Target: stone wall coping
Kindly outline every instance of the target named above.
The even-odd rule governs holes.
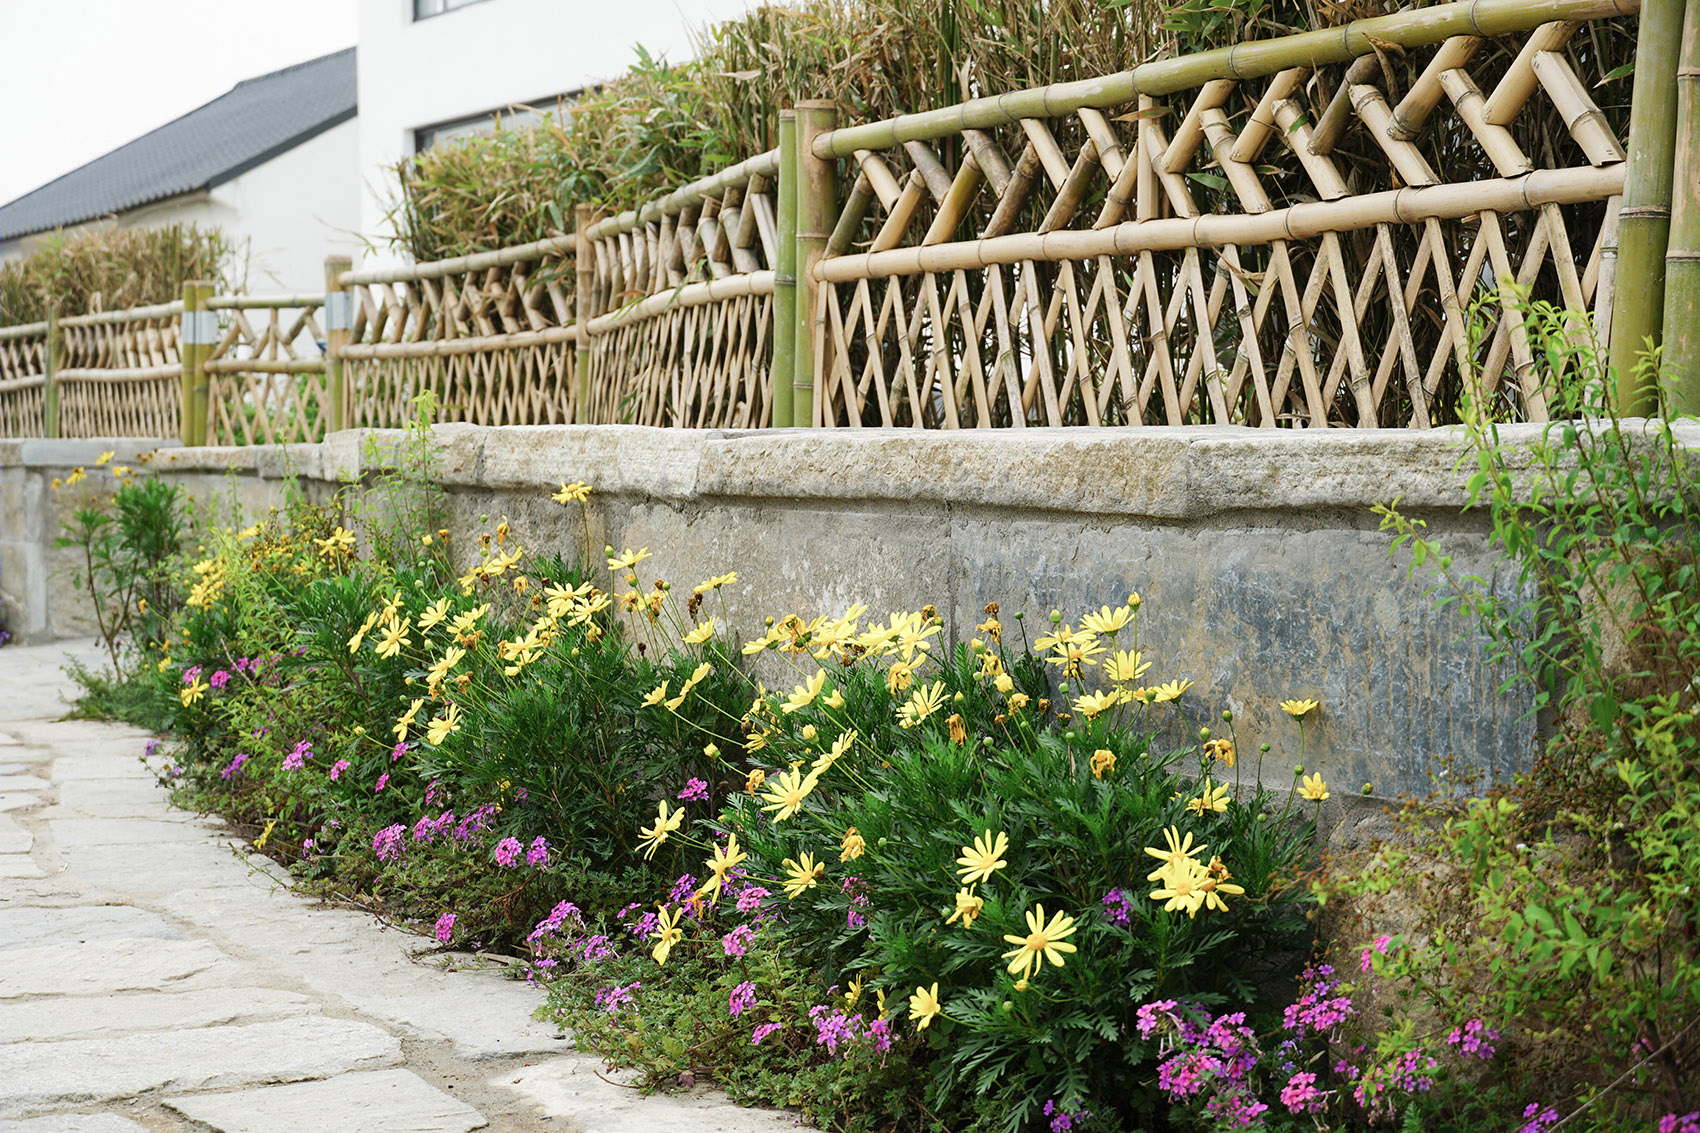
[[[1431,430],[1264,430],[1240,427],[1046,428],[945,432],[898,429],[685,430],[642,426],[483,426],[447,424],[433,427],[437,482],[445,486],[502,489],[553,488],[563,481],[586,479],[598,492],[671,500],[748,498],[860,502],[897,501],[1186,519],[1239,510],[1360,509],[1399,498],[1407,509],[1462,508],[1468,504],[1467,477],[1473,470],[1461,426]],[[316,444],[188,447],[139,441],[139,448],[158,448],[156,470],[352,481],[384,465],[404,433],[349,429]],[[105,448],[138,441],[0,441],[0,465],[86,464]],[[1520,447],[1539,441],[1550,425],[1510,424],[1499,426],[1500,442]],[[1700,454],[1700,423],[1682,420],[1673,426],[1680,443]],[[1643,428],[1646,422],[1631,418],[1625,428]]]

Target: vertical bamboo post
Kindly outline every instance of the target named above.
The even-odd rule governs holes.
[[[794,412],[795,365],[798,336],[796,319],[797,247],[797,133],[796,112],[790,108],[779,111],[778,140],[779,156],[775,277],[771,428],[786,428],[797,423]]]
[[[342,285],[341,276],[352,268],[352,259],[345,255],[331,255],[326,258],[324,266],[325,280],[326,382],[330,403],[328,416],[321,414],[325,422],[325,434],[347,428],[349,401],[342,353],[350,339],[353,323],[352,293]]]
[[[588,235],[594,216],[594,205],[581,203],[574,206],[576,287],[575,292],[575,318],[577,329],[575,344],[574,371],[577,388],[577,401],[572,419],[575,424],[590,424],[590,337],[589,324],[592,317],[592,293],[594,285],[594,271],[592,245]]]
[[[217,312],[205,309],[205,302],[213,293],[213,283],[203,280],[188,280],[182,286],[183,307],[179,340],[181,364],[181,441],[186,447],[206,444],[206,402],[208,391],[208,376],[203,365],[218,339]]]
[[[57,378],[59,347],[59,331],[55,306],[50,304],[47,311],[47,328],[43,359],[43,378],[42,435],[46,438],[56,438],[60,436],[59,407],[59,392]]]
[[[796,425],[815,426],[816,364],[816,344],[825,340],[826,328],[818,299],[818,286],[813,270],[823,255],[834,225],[837,200],[836,159],[817,157],[814,148],[817,137],[835,128],[837,117],[836,103],[824,100],[808,100],[797,104],[797,180],[796,265],[798,282],[795,314],[796,330],[794,369],[793,421]]]
[[[1676,79],[1677,112],[1671,223],[1666,255],[1665,299],[1663,317],[1664,364],[1674,378],[1669,409],[1677,415],[1700,414],[1700,9],[1691,6],[1687,12]]]
[[[1623,415],[1646,415],[1657,408],[1657,389],[1638,387],[1634,367],[1650,341],[1657,347],[1664,313],[1665,259],[1670,229],[1676,122],[1676,83],[1685,0],[1645,0],[1641,9],[1632,100],[1628,163],[1619,228],[1618,270],[1608,360],[1616,375],[1617,409]]]

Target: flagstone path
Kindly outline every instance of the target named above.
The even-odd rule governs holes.
[[[97,666],[102,657],[86,642],[0,649],[0,1130],[22,1133],[122,1133],[213,1129],[229,1133],[462,1133],[473,1129],[599,1133],[766,1133],[796,1126],[790,1113],[743,1110],[707,1089],[646,1097],[601,1070],[600,1059],[573,1053],[570,1039],[531,1018],[541,993],[463,955],[448,971],[425,939],[292,892],[287,873],[212,821],[171,808],[142,752],[151,735],[129,726],[62,719],[74,687],[60,666],[67,653]]]

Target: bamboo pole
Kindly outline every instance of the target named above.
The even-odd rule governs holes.
[[[1616,374],[1617,409],[1623,415],[1648,415],[1657,405],[1657,389],[1636,386],[1635,361],[1651,346],[1659,344],[1664,307],[1665,259],[1670,229],[1676,123],[1676,84],[1685,0],[1646,0],[1639,31],[1632,99],[1629,156],[1618,235],[1618,277],[1632,284],[1616,289],[1608,362]]]
[[[1293,67],[1348,63],[1359,56],[1373,54],[1377,42],[1407,48],[1434,45],[1456,35],[1497,36],[1526,31],[1555,20],[1586,20],[1635,13],[1642,0],[1458,0],[1452,3],[1354,21],[1343,26],[1260,41],[1252,41],[1177,58],[1155,61],[1115,74],[979,98],[953,106],[832,131],[813,144],[818,157],[848,157],[857,149],[886,150],[911,140],[929,140],[970,129],[987,129],[1034,117],[1056,117],[1086,107],[1105,109],[1133,103],[1140,94],[1162,96],[1199,87],[1214,79],[1244,80],[1266,76]]]
[[[823,310],[818,301],[819,283],[815,275],[816,265],[821,262],[834,225],[837,202],[837,167],[835,158],[824,158],[816,154],[816,139],[831,132],[837,121],[836,103],[824,100],[808,100],[797,105],[797,225],[796,232],[798,285],[794,374],[794,422],[808,427],[815,424],[816,345],[827,334],[823,315],[818,329],[815,321]]]
[[[42,411],[42,437],[56,439],[59,435],[59,394],[57,373],[59,337],[55,307],[49,304],[43,357],[44,377]]]
[[[594,207],[586,202],[574,205],[576,282],[575,299],[575,324],[579,330],[575,343],[574,369],[577,388],[577,402],[573,420],[575,424],[590,424],[590,374],[591,364],[589,323],[593,315],[594,268],[591,235]]]
[[[1700,11],[1691,6],[1687,12],[1676,79],[1677,120],[1674,171],[1678,189],[1673,193],[1671,224],[1666,255],[1666,281],[1663,330],[1664,348],[1663,361],[1674,378],[1669,409],[1673,415],[1700,414]]]
[[[206,444],[206,422],[205,409],[209,380],[203,365],[218,339],[216,313],[204,309],[204,302],[214,292],[210,281],[192,280],[183,283],[180,343],[181,401],[180,440],[186,446]]]
[[[352,262],[348,255],[331,255],[326,258],[324,266],[325,288],[324,302],[326,343],[323,364],[327,375],[326,388],[330,403],[328,414],[321,412],[325,434],[346,429],[349,416],[349,393],[346,387],[343,352],[349,344],[353,322],[353,295],[341,282],[343,275],[351,270]]]
[[[1103,229],[1023,233],[952,244],[903,248],[823,260],[814,273],[821,282],[840,283],[898,275],[982,268],[992,264],[1090,259],[1102,256],[1237,245],[1242,246],[1321,237],[1325,233],[1372,229],[1378,224],[1416,224],[1428,219],[1460,219],[1482,211],[1511,212],[1535,209],[1547,203],[1568,204],[1603,200],[1622,191],[1625,165],[1535,171],[1521,177],[1395,189],[1338,200],[1307,202],[1255,215],[1216,214],[1123,222]]]
[[[794,394],[796,346],[797,248],[796,244],[797,180],[797,126],[795,109],[784,109],[779,112],[779,151],[777,219],[777,253],[774,276],[774,328],[771,428],[787,428],[795,425]]]

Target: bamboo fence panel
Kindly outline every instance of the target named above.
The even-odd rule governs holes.
[[[343,273],[341,283],[353,293],[350,342],[339,353],[344,368],[345,420],[349,427],[400,427],[413,417],[413,400],[426,392],[436,395],[438,419],[489,425],[562,423],[572,419],[575,357],[573,238],[563,237],[477,255],[395,269]]]
[[[59,436],[71,438],[116,437],[170,438],[180,435],[181,407],[179,336],[182,302],[58,319],[60,340],[56,380],[59,390]]]
[[[816,425],[942,428],[1170,424],[1424,428],[1455,419],[1466,392],[1501,419],[1547,420],[1553,391],[1542,386],[1518,304],[1502,299],[1500,279],[1579,314],[1609,310],[1617,207],[1624,180],[1623,150],[1564,50],[1588,19],[1634,8],[1595,0],[1541,0],[1518,13],[1494,0],[1432,9],[1375,37],[1349,29],[1324,43],[1315,33],[1236,48],[1208,66],[1186,59],[1148,65],[1101,82],[1022,92],[822,135],[813,152],[849,160],[850,199],[816,272]],[[1575,145],[1546,168],[1521,147],[1517,120],[1543,100],[1563,118]],[[1471,64],[1483,40],[1475,33],[1444,35],[1456,7],[1489,21],[1476,28],[1516,26],[1521,52],[1497,75]],[[1411,82],[1400,82],[1381,56],[1398,44]],[[1430,162],[1437,153],[1472,176],[1444,180]]]
[[[42,437],[48,324],[42,323],[0,328],[0,437],[11,438]]]
[[[572,419],[579,422],[640,424],[699,428],[763,428],[772,421],[775,270],[779,243],[776,209],[778,150],[773,150],[686,186],[641,208],[598,222],[585,234],[589,257],[584,335],[589,357],[588,398]]]
[[[324,294],[263,296],[210,296],[206,308],[219,313],[220,335],[203,365],[208,376],[207,443],[221,445],[300,443],[322,440],[331,409],[322,320]]]

